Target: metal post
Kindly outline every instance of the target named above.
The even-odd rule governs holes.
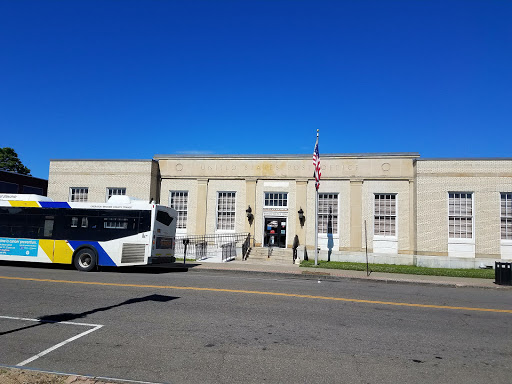
[[[317,266],[318,264],[318,191],[315,187],[316,192],[315,195],[315,264],[313,265]]]
[[[366,268],[367,276],[371,275],[370,274],[369,269],[368,257],[367,244],[367,227],[366,220],[364,221],[365,231],[365,244],[366,262]]]
[[[186,258],[187,246],[189,242],[189,241],[188,237],[187,239],[183,239],[184,249],[184,264],[186,264]]]

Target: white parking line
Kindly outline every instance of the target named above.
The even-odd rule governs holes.
[[[6,316],[0,316],[0,319],[7,319],[14,320],[29,321],[43,323],[57,323],[62,324],[83,326],[94,327],[88,330],[70,338],[47,349],[30,358],[19,363],[15,366],[23,366],[61,347],[62,346],[67,344],[99,329],[104,326],[103,325],[62,321],[63,322],[35,319],[25,318]]]

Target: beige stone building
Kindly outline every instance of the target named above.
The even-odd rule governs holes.
[[[394,153],[390,154],[357,154],[321,155],[322,176],[318,196],[318,241],[321,259],[363,261],[367,250],[371,262],[459,267],[477,267],[481,265],[492,265],[494,260],[512,259],[512,159],[421,159],[417,153]],[[180,156],[170,155],[157,155],[151,160],[52,160],[50,166],[48,196],[58,201],[106,201],[112,194],[125,194],[171,206],[179,211],[178,234],[187,236],[209,234],[250,233],[255,247],[271,247],[291,248],[296,235],[299,241],[299,257],[303,258],[304,250],[312,257],[315,241],[315,202],[316,194],[311,155]]]

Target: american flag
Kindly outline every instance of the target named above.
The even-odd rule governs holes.
[[[321,175],[320,158],[318,146],[318,134],[317,132],[317,137],[313,155],[313,164],[315,168],[314,170],[315,184],[315,185],[317,192],[319,188]]]

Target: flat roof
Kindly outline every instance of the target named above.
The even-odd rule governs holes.
[[[21,174],[16,172],[0,169],[0,172],[12,175],[29,178],[33,179],[37,179],[43,181],[49,181],[46,179],[37,177],[30,175]]]
[[[414,160],[419,161],[494,161],[511,161],[512,157],[472,157],[462,158],[458,157],[456,158],[419,158]]]
[[[276,158],[294,158],[298,159],[307,158],[312,158],[312,154],[233,154],[208,154],[210,155],[202,154],[159,154],[154,155],[154,159],[164,159],[187,158],[206,158],[217,159],[222,158],[245,159]],[[334,157],[343,157],[352,158],[357,157],[361,158],[398,157],[420,157],[419,153],[413,152],[405,152],[401,153],[352,153],[324,154],[320,154],[320,159],[327,157],[331,158]]]
[[[156,160],[154,159],[50,159],[50,161],[99,161],[104,162],[102,161],[115,162],[148,162]]]

